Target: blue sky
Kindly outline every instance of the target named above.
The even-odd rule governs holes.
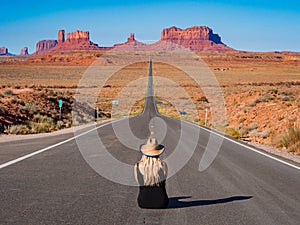
[[[156,0],[148,1],[121,1],[115,0],[109,1],[83,0],[61,1],[56,0],[48,1],[9,1],[5,0],[1,2],[0,25],[0,47],[5,46],[13,53],[18,54],[23,46],[28,46],[30,53],[34,52],[36,42],[45,39],[56,39],[58,30],[65,29],[67,33],[78,29],[90,31],[91,40],[101,46],[108,46],[126,41],[130,31],[134,33],[137,40],[143,41],[160,39],[161,29],[175,25],[182,28],[198,25],[205,25],[210,27],[222,37],[222,41],[229,46],[239,50],[260,51],[273,51],[277,50],[300,51],[299,39],[300,35],[300,2],[295,0],[275,1],[243,0],[235,1],[231,0],[197,1],[186,0],[160,1]]]

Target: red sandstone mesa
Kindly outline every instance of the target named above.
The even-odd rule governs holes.
[[[56,40],[49,40],[39,41],[37,44],[36,49],[36,53],[34,54],[39,54],[47,52],[58,52],[62,51],[79,50],[97,50],[101,48],[96,44],[90,41],[89,36],[89,32],[87,31],[83,31],[77,30],[74,32],[68,33],[67,32],[65,36],[65,31],[63,30],[59,30],[58,35],[58,39]]]
[[[190,50],[199,52],[204,51],[220,52],[235,51],[231,48],[222,43],[219,34],[214,34],[212,29],[206,26],[194,26],[183,30],[174,26],[171,27],[164,29],[161,34],[161,42],[171,42],[186,48],[189,48]]]
[[[55,40],[43,40],[39,41],[36,45],[36,54],[40,54],[45,52],[53,48],[57,45],[57,41]]]

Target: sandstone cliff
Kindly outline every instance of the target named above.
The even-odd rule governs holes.
[[[66,41],[72,42],[73,41],[78,41],[76,42],[83,41],[89,41],[89,33],[88,31],[84,31],[76,30],[75,32],[67,33],[66,36]]]
[[[53,48],[57,45],[57,41],[55,40],[43,40],[39,41],[36,45],[36,54],[40,54],[45,52]]]

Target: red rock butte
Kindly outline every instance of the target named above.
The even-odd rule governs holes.
[[[0,47],[0,55],[4,55],[8,54],[8,49],[5,47]]]
[[[75,50],[88,50],[111,49],[115,47],[120,47],[124,46],[125,48],[131,46],[143,49],[152,50],[150,49],[160,50],[164,50],[164,43],[172,43],[178,46],[190,49],[190,50],[198,52],[231,52],[235,50],[227,46],[221,42],[221,38],[218,34],[214,34],[212,29],[206,26],[194,26],[186,29],[182,29],[172,26],[172,27],[164,29],[161,34],[161,39],[155,43],[150,45],[145,44],[136,40],[133,33],[131,33],[126,42],[120,44],[116,44],[112,47],[100,47],[96,44],[90,41],[89,31],[83,31],[77,30],[71,33],[67,33],[63,30],[58,30],[58,36],[57,40],[45,40],[39,41],[36,45],[36,52],[33,54],[41,54],[47,52],[57,52]]]
[[[89,32],[87,31],[83,31],[77,30],[73,32],[69,33],[66,33],[66,36],[64,30],[59,30],[58,35],[58,39],[56,40],[45,40],[39,41],[36,45],[36,50],[35,54],[39,54],[47,52],[57,52],[75,50],[96,50],[100,49],[98,45],[90,41],[89,36]]]
[[[209,52],[222,52],[235,51],[235,50],[227,46],[221,42],[221,38],[218,34],[214,34],[212,29],[206,26],[194,26],[183,30],[174,26],[164,29],[161,34],[161,41],[171,42],[173,43],[189,49],[193,51],[202,52],[204,51]]]

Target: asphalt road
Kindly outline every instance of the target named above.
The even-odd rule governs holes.
[[[223,140],[219,153],[211,165],[204,172],[199,172],[199,164],[211,136],[219,137],[218,135],[200,127],[188,123],[158,115],[154,104],[152,82],[152,65],[150,61],[147,97],[143,113],[136,117],[99,125],[92,131],[75,138],[73,134],[66,134],[52,137],[2,143],[0,151],[0,165],[8,161],[66,140],[65,142],[26,159],[0,169],[0,224],[130,224],[170,224],[175,225],[192,224],[300,224],[300,170],[296,168],[260,154],[227,138]],[[117,166],[101,158],[102,152],[89,159],[84,157],[84,149],[97,149],[95,139],[100,139],[107,152],[116,159],[126,164],[133,165],[140,158],[140,154],[137,150],[139,146],[149,135],[157,136],[167,148],[164,158],[168,159],[174,155],[177,145],[177,158],[168,164],[170,171],[175,171],[179,164],[186,160],[183,167],[167,180],[167,190],[170,200],[169,209],[155,210],[139,209],[136,200],[139,189],[135,186],[130,186],[114,182],[102,176],[101,171],[97,173],[87,162],[94,159],[99,168],[122,180],[133,180],[133,173],[128,175],[122,170],[116,171]],[[136,140],[125,140],[134,134]],[[125,129],[128,124],[130,128],[130,132]],[[196,149],[191,153],[190,148]],[[121,131],[117,135],[118,127]],[[135,146],[133,150],[130,145]]]

